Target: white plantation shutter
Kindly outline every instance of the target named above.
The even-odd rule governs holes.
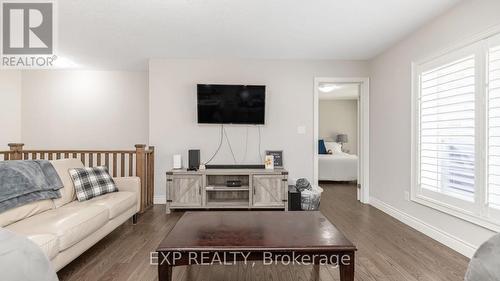
[[[496,46],[490,47],[488,51],[488,106],[487,110],[488,134],[488,180],[488,202],[490,207],[496,209],[500,209],[500,43]]]
[[[481,40],[422,63],[413,65],[413,83],[414,87],[413,112],[413,136],[412,149],[413,153],[411,199],[415,202],[428,206],[496,231],[500,231],[500,34]]]
[[[420,93],[418,101],[419,105],[419,162],[419,184],[421,189],[441,194],[470,202],[474,201],[475,195],[475,97],[476,78],[475,57],[472,53],[421,72],[419,85]]]

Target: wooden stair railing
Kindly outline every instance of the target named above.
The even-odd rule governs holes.
[[[119,177],[136,176],[140,178],[141,182],[141,203],[140,212],[142,213],[149,208],[153,206],[154,186],[154,146],[147,146],[144,144],[135,144],[135,150],[38,150],[23,150],[24,144],[20,143],[9,143],[10,150],[6,151],[0,151],[0,160],[27,160],[44,159],[49,160],[73,158],[80,159],[84,165],[88,167],[101,166],[106,166],[113,177]]]

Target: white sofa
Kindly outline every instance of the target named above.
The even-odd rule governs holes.
[[[64,159],[51,161],[65,186],[61,191],[61,198],[53,200],[46,200],[35,202],[0,213],[0,226],[26,236],[40,247],[52,263],[56,272],[62,268],[80,255],[116,228],[138,213],[140,206],[140,179],[136,177],[114,178],[119,191],[110,193],[81,202],[77,202],[73,183],[67,170],[84,166],[79,159]]]

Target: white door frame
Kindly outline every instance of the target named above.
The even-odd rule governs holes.
[[[324,82],[331,83],[355,83],[360,84],[360,93],[358,106],[359,126],[358,131],[360,134],[358,145],[358,153],[359,157],[358,168],[358,184],[362,187],[358,192],[358,198],[362,203],[369,204],[369,121],[369,77],[316,77],[314,80],[314,96],[313,123],[314,121],[313,131],[314,154],[313,161],[313,170],[314,182],[318,185],[318,151],[319,129],[319,92],[318,88],[320,83]]]

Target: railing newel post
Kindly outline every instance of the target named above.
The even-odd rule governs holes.
[[[9,143],[8,145],[10,149],[11,152],[10,153],[9,159],[12,160],[22,160],[23,156],[22,158],[23,154],[22,153],[24,144],[22,143]]]
[[[141,200],[140,213],[144,212],[146,206],[145,202],[146,192],[145,188],[146,186],[145,163],[145,151],[146,145],[144,144],[137,144],[135,145],[136,151],[136,176],[140,178],[141,190]]]

